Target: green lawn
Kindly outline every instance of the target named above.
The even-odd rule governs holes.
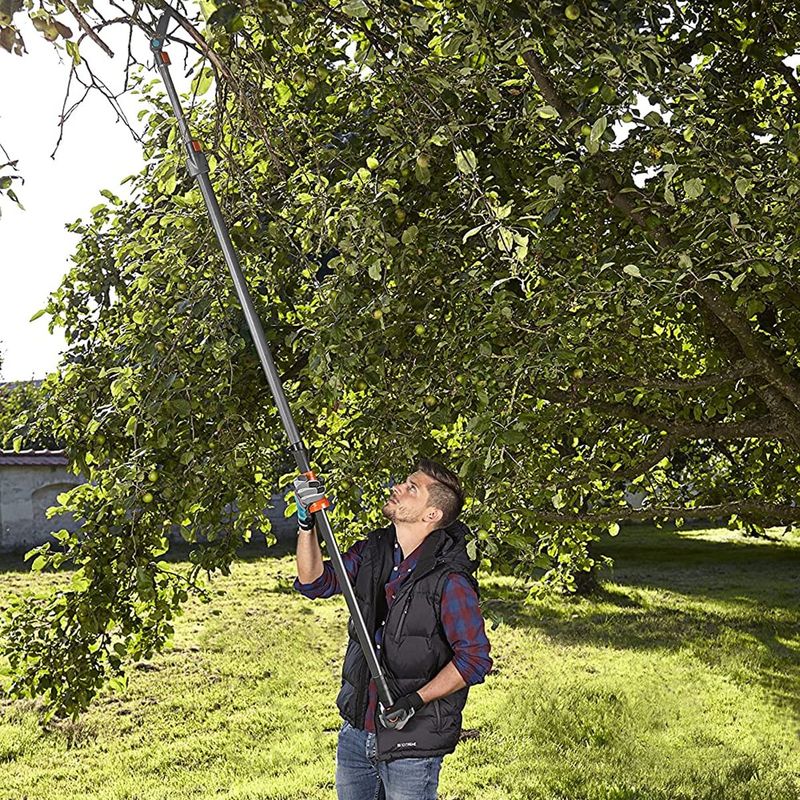
[[[445,759],[440,780],[440,800],[527,798],[554,800],[789,800],[800,799],[800,540],[768,544],[720,531],[626,530],[602,547],[616,561],[599,597],[591,600],[555,598],[522,605],[523,591],[507,578],[482,575],[484,609],[495,625],[489,632],[496,669],[486,682],[472,690],[464,725],[479,732]],[[41,730],[35,702],[0,704],[0,798],[62,800],[69,798],[255,798],[283,800],[336,798],[333,786],[335,743],[340,721],[335,706],[346,621],[343,599],[310,602],[291,590],[294,570],[292,557],[245,557],[230,576],[214,581],[212,604],[190,603],[168,652],[134,668],[125,695],[105,694],[81,720]],[[17,561],[0,562],[2,592],[32,587],[34,581]]]

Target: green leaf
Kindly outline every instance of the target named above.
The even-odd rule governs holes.
[[[206,67],[194,78],[192,86],[192,91],[199,95],[205,94],[211,86],[214,80],[214,76],[213,72],[210,68]]]
[[[599,142],[607,128],[608,121],[605,115],[595,121],[591,128],[590,140],[594,142]]]
[[[737,178],[735,182],[735,186],[736,190],[740,196],[744,198],[749,191],[752,186],[753,181],[749,178],[743,176]]]
[[[466,243],[468,239],[472,238],[475,235],[481,231],[485,226],[485,224],[481,224],[471,229],[465,233],[462,239],[462,243]]]
[[[616,522],[611,522],[608,527],[608,533],[612,536],[616,536],[620,530],[620,525]]]
[[[500,226],[498,233],[498,245],[501,251],[509,254],[513,251],[514,245],[514,239],[513,232],[507,228]]]
[[[163,190],[166,194],[170,195],[175,191],[177,178],[176,172],[176,168],[174,163],[171,162],[161,183]]]
[[[376,123],[376,132],[383,137],[393,139],[397,138],[397,134],[392,127],[385,124],[380,123]]]
[[[276,102],[279,107],[284,107],[289,101],[292,95],[292,91],[289,85],[284,81],[279,81],[274,86],[276,97]]]
[[[690,179],[683,182],[684,193],[687,200],[692,200],[700,197],[703,193],[705,186],[704,182],[699,178],[695,177],[695,178]]]
[[[643,120],[647,125],[652,127],[656,127],[662,124],[663,120],[660,114],[655,111],[651,111],[644,116]]]
[[[537,107],[536,112],[538,116],[544,119],[550,119],[557,118],[559,115],[557,110],[553,106],[547,105]]]
[[[623,272],[633,277],[637,278],[641,278],[642,276],[641,272],[638,266],[633,264],[628,264],[623,267]]]
[[[380,281],[382,277],[382,273],[381,264],[378,262],[374,262],[369,266],[368,271],[369,277],[376,281]]]
[[[47,314],[47,309],[45,308],[46,309],[41,309],[34,313],[34,314],[30,319],[31,323],[32,322],[43,316],[46,312]]]
[[[477,169],[477,160],[474,153],[470,148],[466,150],[458,150],[456,153],[456,163],[458,170],[464,174],[471,174]]]
[[[477,559],[477,539],[472,539],[467,543],[466,550],[469,559],[473,561]]]
[[[37,572],[42,570],[46,566],[47,562],[47,557],[43,555],[39,555],[34,560],[31,565],[31,571]]]
[[[736,291],[745,279],[748,273],[744,272],[735,278],[731,283],[731,289]]]
[[[429,183],[431,174],[428,165],[424,162],[417,160],[415,167],[415,177],[423,185]]]
[[[78,43],[73,41],[66,41],[66,50],[72,59],[74,65],[79,65],[81,62],[81,57]]]
[[[411,225],[405,229],[401,237],[401,240],[404,245],[410,244],[416,241],[418,234],[418,227],[415,225]]]
[[[340,7],[341,11],[348,16],[355,18],[366,18],[370,16],[370,10],[364,0],[346,0]]]
[[[767,277],[772,274],[772,270],[769,264],[762,260],[755,260],[752,265],[754,271],[761,277]]]

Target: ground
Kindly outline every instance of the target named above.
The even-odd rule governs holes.
[[[603,542],[602,550],[614,558],[615,568],[604,575],[604,590],[594,599],[553,597],[524,604],[525,588],[510,578],[481,574],[482,596],[496,668],[487,681],[471,690],[464,727],[477,733],[443,761],[439,800],[798,800],[800,793],[800,537],[769,543],[722,531],[661,531],[636,527]],[[332,800],[336,735],[341,721],[334,705],[346,635],[343,599],[308,601],[292,590],[294,559],[249,552],[228,577],[213,581],[211,604],[192,602],[180,620],[171,650],[134,667],[125,693],[106,692],[83,718],[41,729],[37,703],[0,701],[0,799],[17,800],[212,798],[263,800]],[[1,562],[0,596],[55,577],[30,575],[18,559]]]

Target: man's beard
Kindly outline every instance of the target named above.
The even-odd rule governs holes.
[[[385,517],[393,522],[396,521],[398,506],[397,501],[390,500],[386,502],[382,508],[382,512]]]

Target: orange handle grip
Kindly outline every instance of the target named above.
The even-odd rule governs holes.
[[[331,506],[331,504],[327,497],[323,497],[308,507],[308,511],[312,513]],[[311,480],[316,479],[316,474],[310,470],[303,475]]]

